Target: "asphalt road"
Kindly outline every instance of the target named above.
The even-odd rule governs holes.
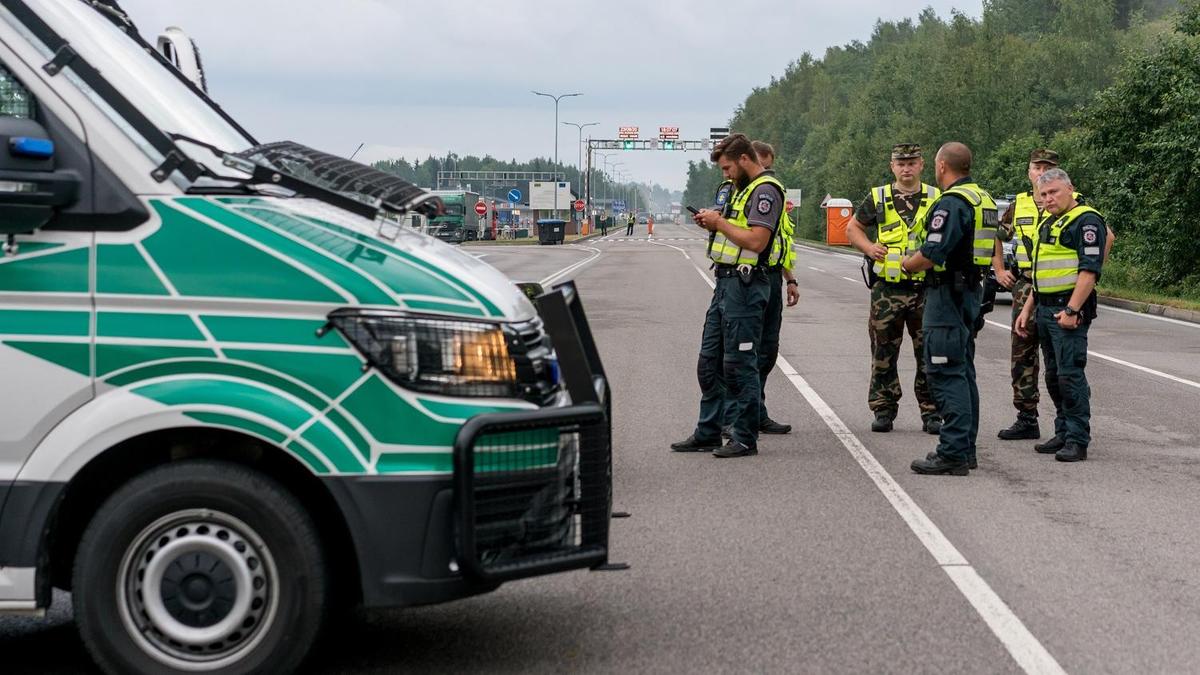
[[[1200,582],[1195,571],[1200,555],[1200,415],[1200,326],[1137,316],[1103,307],[1090,336],[1094,439],[1087,462],[1067,466],[1032,451],[1032,442],[1000,442],[994,434],[1014,418],[1008,372],[1008,306],[1001,306],[979,338],[977,362],[983,404],[979,469],[966,478],[914,476],[907,464],[933,448],[936,439],[923,433],[911,388],[913,360],[900,362],[905,394],[895,432],[872,435],[866,400],[868,376],[867,298],[855,257],[802,248],[797,256],[802,302],[785,312],[780,365],[767,384],[771,416],[796,427],[788,437],[763,437],[757,457],[721,461],[702,454],[671,454],[666,446],[692,432],[698,405],[695,364],[701,322],[709,297],[702,233],[694,227],[658,224],[653,242],[616,236],[560,247],[472,247],[469,251],[522,281],[577,279],[614,388],[615,506],[633,515],[612,525],[612,559],[633,566],[625,572],[577,572],[509,584],[492,594],[444,606],[358,614],[326,641],[310,669],[316,673],[473,672],[1047,672],[1111,673],[1196,671],[1200,666]],[[86,659],[70,625],[69,599],[60,595],[48,620],[0,618],[0,652],[5,672],[88,672]],[[1043,431],[1048,429],[1052,405],[1043,398]]]

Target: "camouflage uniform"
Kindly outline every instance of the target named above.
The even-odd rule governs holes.
[[[1013,396],[1013,403],[1018,413],[1037,418],[1040,394],[1039,389],[1039,345],[1036,327],[1032,321],[1028,327],[1029,335],[1026,339],[1013,332],[1011,334],[1011,369]],[[1023,275],[1017,279],[1012,289],[1012,319],[1013,325],[1034,288],[1028,276]]]
[[[871,304],[868,324],[873,357],[868,399],[870,409],[876,414],[883,413],[892,418],[896,416],[902,392],[897,367],[905,330],[910,334],[917,365],[914,389],[923,420],[937,415],[937,408],[930,391],[924,366],[922,332],[922,325],[925,293],[923,288],[903,286],[876,280],[871,289]]]

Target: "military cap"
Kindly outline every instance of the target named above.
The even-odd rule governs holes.
[[[891,153],[891,159],[895,160],[904,159],[913,159],[922,157],[921,145],[914,143],[899,143],[893,146]]]
[[[1052,150],[1044,148],[1037,148],[1031,152],[1029,161],[1032,163],[1044,163],[1053,166],[1058,166],[1059,162],[1059,157],[1058,153]]]

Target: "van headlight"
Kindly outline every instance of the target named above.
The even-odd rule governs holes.
[[[371,366],[376,367],[398,385],[421,392],[455,396],[496,397],[512,397],[518,394],[516,364],[509,350],[509,337],[502,326],[496,323],[401,313],[347,310],[331,312],[329,320],[363,355]]]

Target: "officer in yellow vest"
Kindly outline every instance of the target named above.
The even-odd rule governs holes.
[[[982,324],[982,272],[991,264],[998,222],[995,201],[970,178],[972,153],[963,143],[950,142],[940,148],[935,161],[936,178],[943,191],[918,234],[920,250],[902,260],[901,269],[906,273],[926,272],[927,293],[923,322],[925,364],[930,384],[943,422],[936,451],[911,463],[912,470],[920,474],[965,476],[975,466],[979,411],[979,398],[974,361],[976,335]]]
[[[1014,326],[1021,310],[1032,291],[1032,257],[1038,241],[1038,231],[1047,214],[1039,205],[1037,179],[1048,170],[1059,166],[1059,154],[1043,147],[1031,151],[1028,167],[1028,176],[1031,182],[1031,191],[1017,195],[1007,211],[1002,215],[1000,236],[1005,239],[1015,238],[1015,269],[1006,269],[1002,247],[998,242],[993,260],[993,266],[998,284],[1012,290],[1012,321]],[[1017,411],[1017,419],[1011,426],[998,432],[998,438],[1005,440],[1038,439],[1041,433],[1038,422],[1039,384],[1039,349],[1036,326],[1031,324],[1029,336],[1021,337],[1014,329],[1011,340],[1011,370],[1014,406]],[[1115,238],[1111,230],[1106,227],[1105,250],[1106,255]],[[1076,193],[1075,198],[1082,203],[1082,197]]]
[[[732,134],[719,143],[710,156],[737,190],[724,215],[708,208],[698,211],[694,217],[696,223],[711,233],[707,254],[714,264],[716,284],[704,325],[697,371],[702,395],[698,422],[692,436],[671,446],[675,452],[712,450],[715,457],[743,457],[757,454],[760,398],[758,355],[769,288],[766,268],[784,208],[784,189],[778,180],[764,173],[749,139],[743,134]],[[729,399],[730,441],[720,446],[724,393]],[[723,377],[726,392],[718,385]]]
[[[871,298],[868,326],[872,350],[872,369],[867,403],[875,416],[871,429],[876,432],[892,431],[902,393],[897,366],[906,328],[911,338],[917,364],[914,391],[920,409],[924,432],[937,434],[941,424],[936,405],[929,389],[922,353],[923,346],[921,329],[925,300],[923,273],[905,275],[899,267],[902,256],[916,251],[916,226],[925,216],[940,194],[939,189],[920,181],[924,165],[920,145],[902,142],[892,147],[890,168],[895,178],[895,183],[875,187],[860,205],[847,227],[848,240],[866,256]]]
[[[1027,300],[1017,321],[1016,330],[1023,336],[1030,335],[1035,322],[1045,367],[1046,385],[1056,410],[1055,437],[1034,447],[1038,453],[1053,453],[1058,461],[1071,462],[1086,460],[1090,438],[1090,390],[1085,373],[1088,329],[1096,314],[1096,284],[1100,278],[1106,247],[1107,229],[1103,217],[1092,207],[1078,203],[1069,175],[1060,169],[1050,169],[1037,180],[1042,205],[1049,217],[1043,220],[1034,252],[1032,269],[1034,292]]]

